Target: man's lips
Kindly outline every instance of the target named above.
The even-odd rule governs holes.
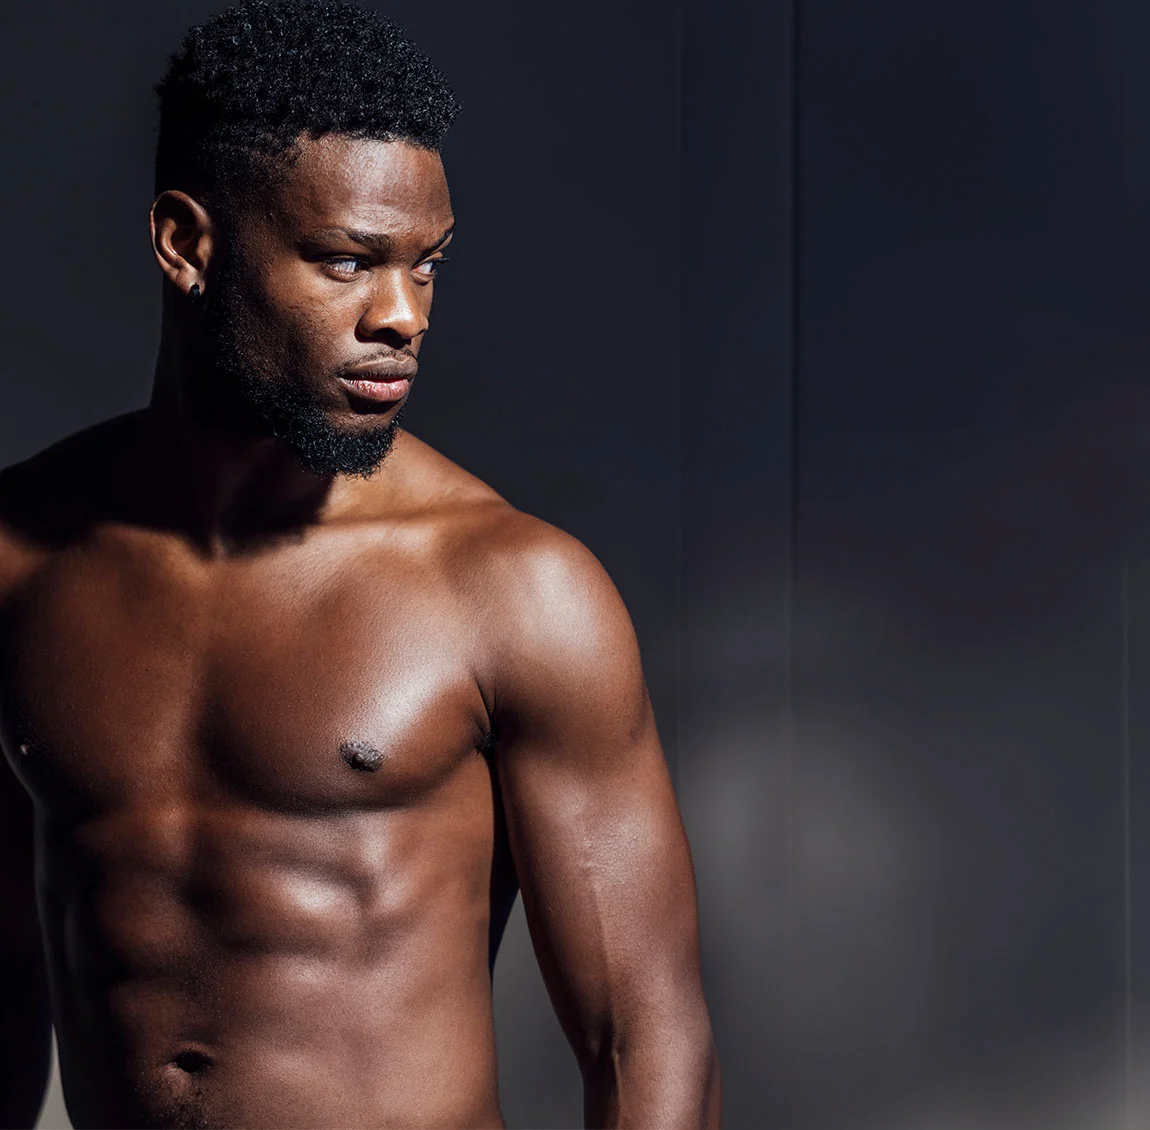
[[[415,357],[403,356],[388,359],[371,365],[344,370],[339,379],[349,389],[361,398],[378,402],[387,402],[401,399],[409,392],[411,380],[418,368]]]

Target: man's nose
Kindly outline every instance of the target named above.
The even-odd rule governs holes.
[[[366,338],[394,337],[401,338],[405,344],[420,336],[428,328],[428,318],[419,299],[418,285],[405,268],[377,272],[371,292],[371,300],[361,316],[358,328],[360,335]]]

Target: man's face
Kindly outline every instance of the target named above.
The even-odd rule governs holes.
[[[209,277],[204,306],[205,345],[214,377],[230,383],[248,414],[295,447],[306,465],[317,473],[369,474],[387,454],[417,366],[416,360],[428,321],[437,269],[454,223],[440,156],[402,142],[383,142],[332,135],[301,142],[300,154],[265,199],[249,202],[235,216],[228,247]]]

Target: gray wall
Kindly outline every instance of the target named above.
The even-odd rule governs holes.
[[[1137,470],[1147,366],[1146,184],[1148,19],[1134,2],[1090,4],[802,0],[800,7],[796,233],[792,712],[788,886],[790,936],[763,967],[781,988],[766,1051],[780,1084],[767,1099],[780,1127],[874,1130],[1117,1130],[1150,1124],[1146,1077],[1147,763],[1143,711],[1148,588],[1139,549],[1146,470]]]
[[[1150,769],[1145,683],[1150,674],[1150,576],[1142,518],[1150,501],[1146,398],[1150,152],[1150,17],[1135,0],[1091,4],[798,0],[757,6],[428,4],[399,15],[455,81],[466,107],[447,152],[461,228],[438,304],[412,428],[523,506],[576,533],[605,561],[633,613],[698,867],[707,986],[723,1061],[728,1127],[789,1130],[1128,1130],[1148,1124]],[[81,5],[45,0],[0,15],[0,72],[10,173],[0,186],[9,222],[0,311],[7,343],[0,462],[144,398],[156,339],[157,291],[145,239],[151,83],[182,28],[213,5]],[[503,1093],[510,1126],[577,1126],[578,1078],[547,1004],[518,911],[495,973]],[[486,280],[508,248],[537,272],[511,309]],[[611,401],[591,408],[566,396],[591,353]]]
[[[693,13],[684,42],[684,514],[681,798],[693,836],[702,899],[708,987],[727,1073],[728,1126],[795,1130],[1133,1130],[1150,1124],[1149,756],[1150,620],[1148,415],[1150,195],[1150,12],[1131,0],[1093,4],[800,0],[796,3]],[[705,391],[693,393],[687,364],[706,356]]]

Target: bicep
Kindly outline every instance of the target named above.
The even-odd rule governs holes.
[[[0,749],[0,945],[8,955],[15,949],[33,950],[39,947],[39,931],[35,904],[33,826],[33,802],[9,763],[8,756],[15,762],[20,756],[16,738],[11,736],[12,745]],[[6,605],[11,596],[28,577],[34,566],[35,556],[16,536],[5,520],[12,511],[20,511],[23,499],[18,467],[0,471],[0,608],[5,610],[0,625],[8,627]],[[6,633],[0,637],[0,644],[7,651],[11,644]]]
[[[605,1039],[616,1035],[628,1024],[645,1024],[658,1014],[673,1019],[685,995],[691,997],[698,978],[695,899],[687,846],[662,758],[647,743],[615,752],[631,761],[631,771],[585,777],[524,766],[514,752],[503,761],[500,774],[516,866],[532,937],[547,984],[566,1032],[581,1058],[594,1058]]]
[[[0,1012],[0,1053],[6,1069],[0,1082],[0,1126],[32,1126],[42,1103],[49,1077],[51,1024],[48,987],[35,900],[32,802],[0,756],[0,990],[6,1006]]]
[[[33,813],[31,800],[9,767],[0,756],[0,943],[6,954],[37,952],[40,946],[34,883]]]

